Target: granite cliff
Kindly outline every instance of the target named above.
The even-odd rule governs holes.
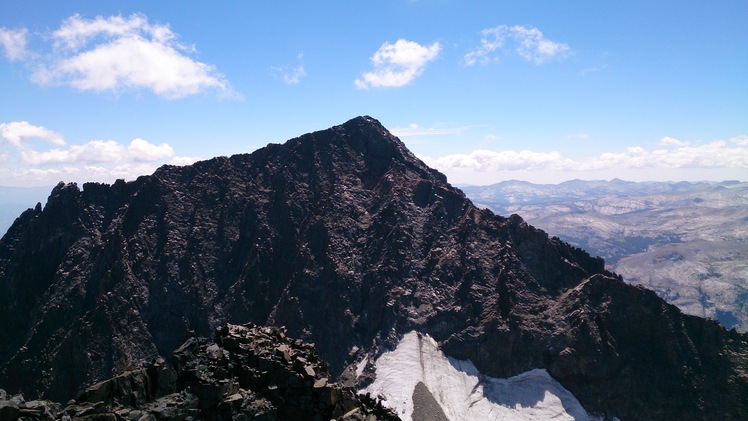
[[[289,335],[313,342],[334,378],[352,386],[368,381],[355,368],[393,346],[404,333],[415,330],[434,337],[447,355],[472,361],[485,375],[505,377],[542,367],[577,397],[589,412],[624,419],[745,419],[748,415],[748,337],[707,320],[685,315],[644,288],[628,285],[604,267],[604,262],[525,223],[519,216],[502,217],[476,207],[441,174],[422,163],[373,118],[359,117],[338,126],[257,150],[251,154],[215,158],[184,167],[164,166],[153,174],[125,184],[60,184],[53,190],[46,205],[23,212],[0,242],[0,388],[66,402],[80,388],[173,352],[191,335],[206,336],[225,323],[285,326]]]

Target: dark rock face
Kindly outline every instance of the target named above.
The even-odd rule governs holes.
[[[170,365],[160,358],[141,369],[129,371],[86,388],[65,406],[51,401],[25,401],[22,395],[7,397],[4,390],[0,390],[0,421],[24,418],[52,420],[58,419],[211,420],[338,420],[353,421],[398,420],[397,416],[369,397],[356,395],[355,390],[331,383],[329,373],[311,344],[288,338],[283,329],[271,327],[224,325],[217,330],[215,341],[192,337],[174,352]]]
[[[416,329],[440,340],[447,355],[471,359],[485,375],[509,376],[534,368],[545,368],[578,398],[588,411],[624,418],[740,419],[748,416],[748,338],[705,320],[686,316],[648,291],[627,285],[604,268],[603,262],[524,223],[518,216],[504,218],[474,207],[443,175],[425,166],[375,120],[361,116],[342,125],[263,148],[251,154],[217,158],[185,167],[164,166],[151,175],[129,183],[70,185],[58,184],[44,209],[29,210],[20,217],[0,242],[0,318],[5,332],[0,337],[0,387],[64,401],[80,387],[171,352],[193,333],[204,337],[224,323],[253,323],[286,326],[290,335],[314,342],[321,356],[329,363],[333,378],[356,382],[353,363],[392,346],[400,334]]]
[[[412,417],[412,421],[449,421],[449,419],[444,413],[438,402],[423,382],[418,382],[415,387],[412,398],[414,407]]]

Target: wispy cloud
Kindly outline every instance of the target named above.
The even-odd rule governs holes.
[[[303,65],[303,53],[299,53],[297,56],[298,66],[286,66],[288,65],[272,67],[271,70],[277,75],[282,78],[284,82],[288,85],[294,85],[299,83],[305,76],[306,78],[307,73]]]
[[[118,92],[141,89],[149,90],[163,98],[174,99],[205,92],[214,92],[224,96],[237,96],[223,75],[217,72],[213,66],[193,59],[189,55],[195,52],[195,48],[178,42],[178,35],[167,25],[149,23],[147,17],[141,14],[134,14],[128,17],[116,16],[86,19],[77,14],[64,21],[60,28],[51,33],[52,53],[42,57],[31,76],[33,82],[43,85],[56,85],[69,86],[82,91],[107,92]],[[8,55],[10,50],[7,43],[3,40]]]
[[[571,139],[584,140],[589,139],[590,135],[588,133],[584,132],[580,132],[576,133],[573,133],[566,136],[567,139]]]
[[[423,127],[415,123],[413,123],[406,127],[393,128],[391,132],[396,136],[403,138],[426,136],[447,135],[457,135],[469,129],[469,127]]]
[[[16,61],[25,58],[28,54],[26,47],[27,42],[26,37],[28,32],[26,28],[18,29],[7,29],[3,27],[0,27],[0,44],[4,48],[6,57],[11,61]]]
[[[608,68],[609,67],[606,63],[605,65],[597,66],[593,66],[585,68],[580,71],[581,75],[585,76],[585,75],[598,72]]]
[[[497,59],[495,52],[504,51],[507,46],[512,47],[517,54],[526,60],[536,64],[542,64],[554,59],[561,59],[570,55],[573,51],[567,44],[546,39],[540,30],[531,26],[509,25],[502,25],[482,30],[481,35],[480,45],[463,57],[464,65],[471,66],[477,64],[486,64]]]
[[[360,89],[367,89],[371,87],[401,87],[409,84],[422,73],[427,63],[437,58],[441,48],[440,44],[436,42],[427,46],[403,39],[399,39],[394,44],[384,43],[370,59],[373,69],[372,71],[363,73],[360,78],[355,80],[355,85]]]

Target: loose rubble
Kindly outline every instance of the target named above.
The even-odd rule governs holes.
[[[226,324],[217,329],[214,342],[204,338],[191,337],[175,350],[169,363],[160,357],[142,368],[125,372],[115,377],[87,387],[65,405],[45,400],[25,401],[23,395],[10,396],[0,388],[0,421],[21,420],[188,420],[344,420],[351,421],[398,420],[397,416],[368,395],[358,395],[353,389],[332,383],[326,363],[320,359],[313,345],[287,336],[284,328]]]

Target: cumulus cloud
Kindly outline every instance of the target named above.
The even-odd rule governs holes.
[[[141,162],[156,161],[171,157],[174,155],[174,150],[170,145],[163,143],[156,145],[139,138],[133,139],[127,149],[130,157],[135,161]]]
[[[0,44],[4,48],[6,57],[11,61],[21,60],[27,56],[26,43],[27,29],[24,28],[20,29],[7,29],[3,27],[0,27]]]
[[[480,172],[515,170],[533,170],[566,168],[572,165],[572,161],[563,157],[557,152],[535,152],[526,150],[522,151],[506,151],[476,150],[470,153],[449,155],[438,158],[422,157],[427,164],[446,172],[453,169],[467,169]]]
[[[742,135],[730,139],[731,142],[742,146],[748,146],[748,135]]]
[[[162,160],[174,156],[174,150],[170,145],[163,143],[156,145],[136,137],[127,148],[113,140],[94,140],[82,145],[71,145],[67,148],[56,148],[41,152],[28,148],[22,149],[20,153],[21,161],[26,164],[37,165],[64,163],[99,163],[116,162],[124,160],[130,160],[136,162],[149,162]]]
[[[467,172],[486,173],[512,171],[558,171],[571,172],[604,170],[609,171],[637,169],[716,169],[721,168],[748,169],[748,148],[730,146],[727,141],[720,140],[704,144],[694,145],[682,142],[676,143],[671,141],[667,144],[668,148],[649,150],[636,146],[630,147],[621,152],[609,152],[594,156],[574,159],[562,156],[559,152],[507,151],[476,150],[467,154],[456,154],[433,158],[426,156],[420,156],[427,164],[448,174],[454,172]],[[730,140],[737,143],[748,140],[748,137],[742,136]]]
[[[18,148],[24,147],[24,142],[34,139],[40,139],[56,145],[64,145],[65,143],[63,136],[44,127],[33,125],[25,121],[17,121],[19,122],[0,123],[0,140],[3,140]]]
[[[167,143],[156,144],[140,138],[133,139],[128,146],[114,140],[94,140],[81,144],[66,144],[62,135],[46,128],[22,121],[20,122],[0,123],[0,146],[7,143],[11,148],[0,150],[0,160],[3,164],[0,174],[6,184],[11,185],[55,184],[61,180],[84,182],[91,181],[112,182],[118,178],[131,179],[144,174],[152,173],[157,165],[170,159],[172,164],[183,165],[195,162],[199,158],[175,157],[174,149]],[[41,140],[52,145],[45,148],[43,143],[31,141],[36,139]]]
[[[689,142],[680,140],[672,137],[667,137],[667,136],[660,139],[659,144],[665,146],[685,146],[689,144]]]
[[[497,59],[494,54],[498,51],[504,51],[507,44],[511,43],[516,53],[526,60],[536,64],[542,64],[551,60],[564,58],[570,55],[572,51],[568,44],[552,41],[545,38],[541,31],[534,27],[516,25],[512,26],[501,25],[496,27],[482,30],[481,35],[480,46],[466,54],[463,58],[465,65],[486,64]]]
[[[51,187],[60,181],[81,183],[92,182],[112,183],[118,179],[132,180],[142,175],[152,173],[157,169],[154,165],[142,163],[138,164],[127,163],[114,166],[92,165],[77,166],[71,165],[52,168],[0,168],[0,177],[5,180],[8,185],[21,186],[46,185]]]
[[[67,85],[83,91],[103,92],[107,91],[118,92],[129,89],[147,89],[164,98],[174,99],[209,91],[217,92],[224,95],[232,95],[232,89],[223,76],[217,72],[213,66],[192,59],[189,54],[194,52],[194,47],[183,45],[177,41],[177,36],[167,25],[151,24],[143,14],[135,14],[128,17],[117,16],[96,18],[89,21],[77,14],[65,20],[60,28],[52,33],[54,52],[50,61],[39,66],[31,77],[34,82],[44,85]]]
[[[614,166],[628,168],[716,168],[720,167],[733,168],[748,168],[748,149],[742,148],[731,148],[723,139],[702,145],[679,145],[671,149],[659,149],[649,152],[641,148],[630,148],[621,153],[608,153],[600,155],[597,162],[589,162],[584,164],[593,169],[605,168]]]
[[[33,165],[42,165],[60,163],[90,163],[113,162],[121,159],[125,149],[123,146],[112,140],[94,140],[82,145],[72,145],[67,149],[56,148],[51,150],[40,152],[31,149],[21,150],[21,157],[22,162]]]
[[[360,89],[367,89],[371,87],[399,87],[407,85],[422,73],[427,63],[437,58],[441,48],[438,42],[425,46],[404,39],[400,39],[393,44],[385,42],[370,59],[373,70],[362,74],[361,78],[356,79],[354,83]]]
[[[170,165],[181,166],[190,165],[203,159],[203,158],[199,157],[177,156],[172,158],[169,162]]]

